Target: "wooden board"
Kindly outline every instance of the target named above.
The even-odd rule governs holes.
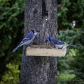
[[[65,56],[66,52],[66,49],[62,50],[64,49],[58,49],[54,48],[54,45],[51,49],[51,46],[47,46],[43,45],[42,46],[36,45],[32,45],[32,47],[31,48],[27,48],[26,51],[26,56],[52,56],[61,57]]]

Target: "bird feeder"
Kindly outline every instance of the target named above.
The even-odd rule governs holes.
[[[64,57],[66,53],[66,47],[63,51],[63,49],[56,49],[54,46],[50,47],[52,46],[42,45],[43,46],[36,45],[32,45],[32,47],[27,48],[26,51],[26,56],[53,56],[60,57]]]

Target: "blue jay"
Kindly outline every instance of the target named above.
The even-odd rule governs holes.
[[[73,45],[67,44],[54,38],[50,36],[46,38],[45,43],[47,42],[51,44],[49,45],[52,45],[56,47],[56,49],[60,49],[58,48],[65,49],[66,47],[67,46],[71,46],[78,47]]]
[[[35,37],[37,35],[39,31],[35,29],[31,29],[31,32],[27,35],[25,37],[21,42],[12,52],[15,52],[20,46],[29,44]]]

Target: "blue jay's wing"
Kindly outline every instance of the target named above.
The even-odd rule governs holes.
[[[33,32],[31,31],[28,35],[27,34],[23,40],[22,40],[20,44],[22,44],[28,41],[29,39],[30,41],[33,37]]]
[[[56,44],[61,45],[66,44],[64,42],[60,41]]]
[[[32,39],[33,35],[34,35],[32,31],[27,35],[26,34],[25,38],[29,38]]]
[[[60,41],[56,39],[52,37],[51,36],[51,41],[55,44],[59,42]]]
[[[59,44],[60,45],[65,44],[65,43],[56,39],[52,37],[51,38],[51,42],[52,40],[53,44]]]
[[[21,44],[27,42],[27,41],[32,39],[29,38],[24,38],[21,42]]]

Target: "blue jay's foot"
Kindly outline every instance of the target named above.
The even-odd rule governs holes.
[[[63,50],[67,47],[65,46],[61,49]]]
[[[29,45],[27,48],[31,48]]]
[[[32,45],[28,44],[27,47],[28,48],[32,47]]]
[[[55,48],[58,49],[58,47]]]
[[[52,50],[52,45],[51,48]]]
[[[39,47],[40,49],[40,44]]]
[[[42,45],[39,45],[39,48],[42,48]]]

